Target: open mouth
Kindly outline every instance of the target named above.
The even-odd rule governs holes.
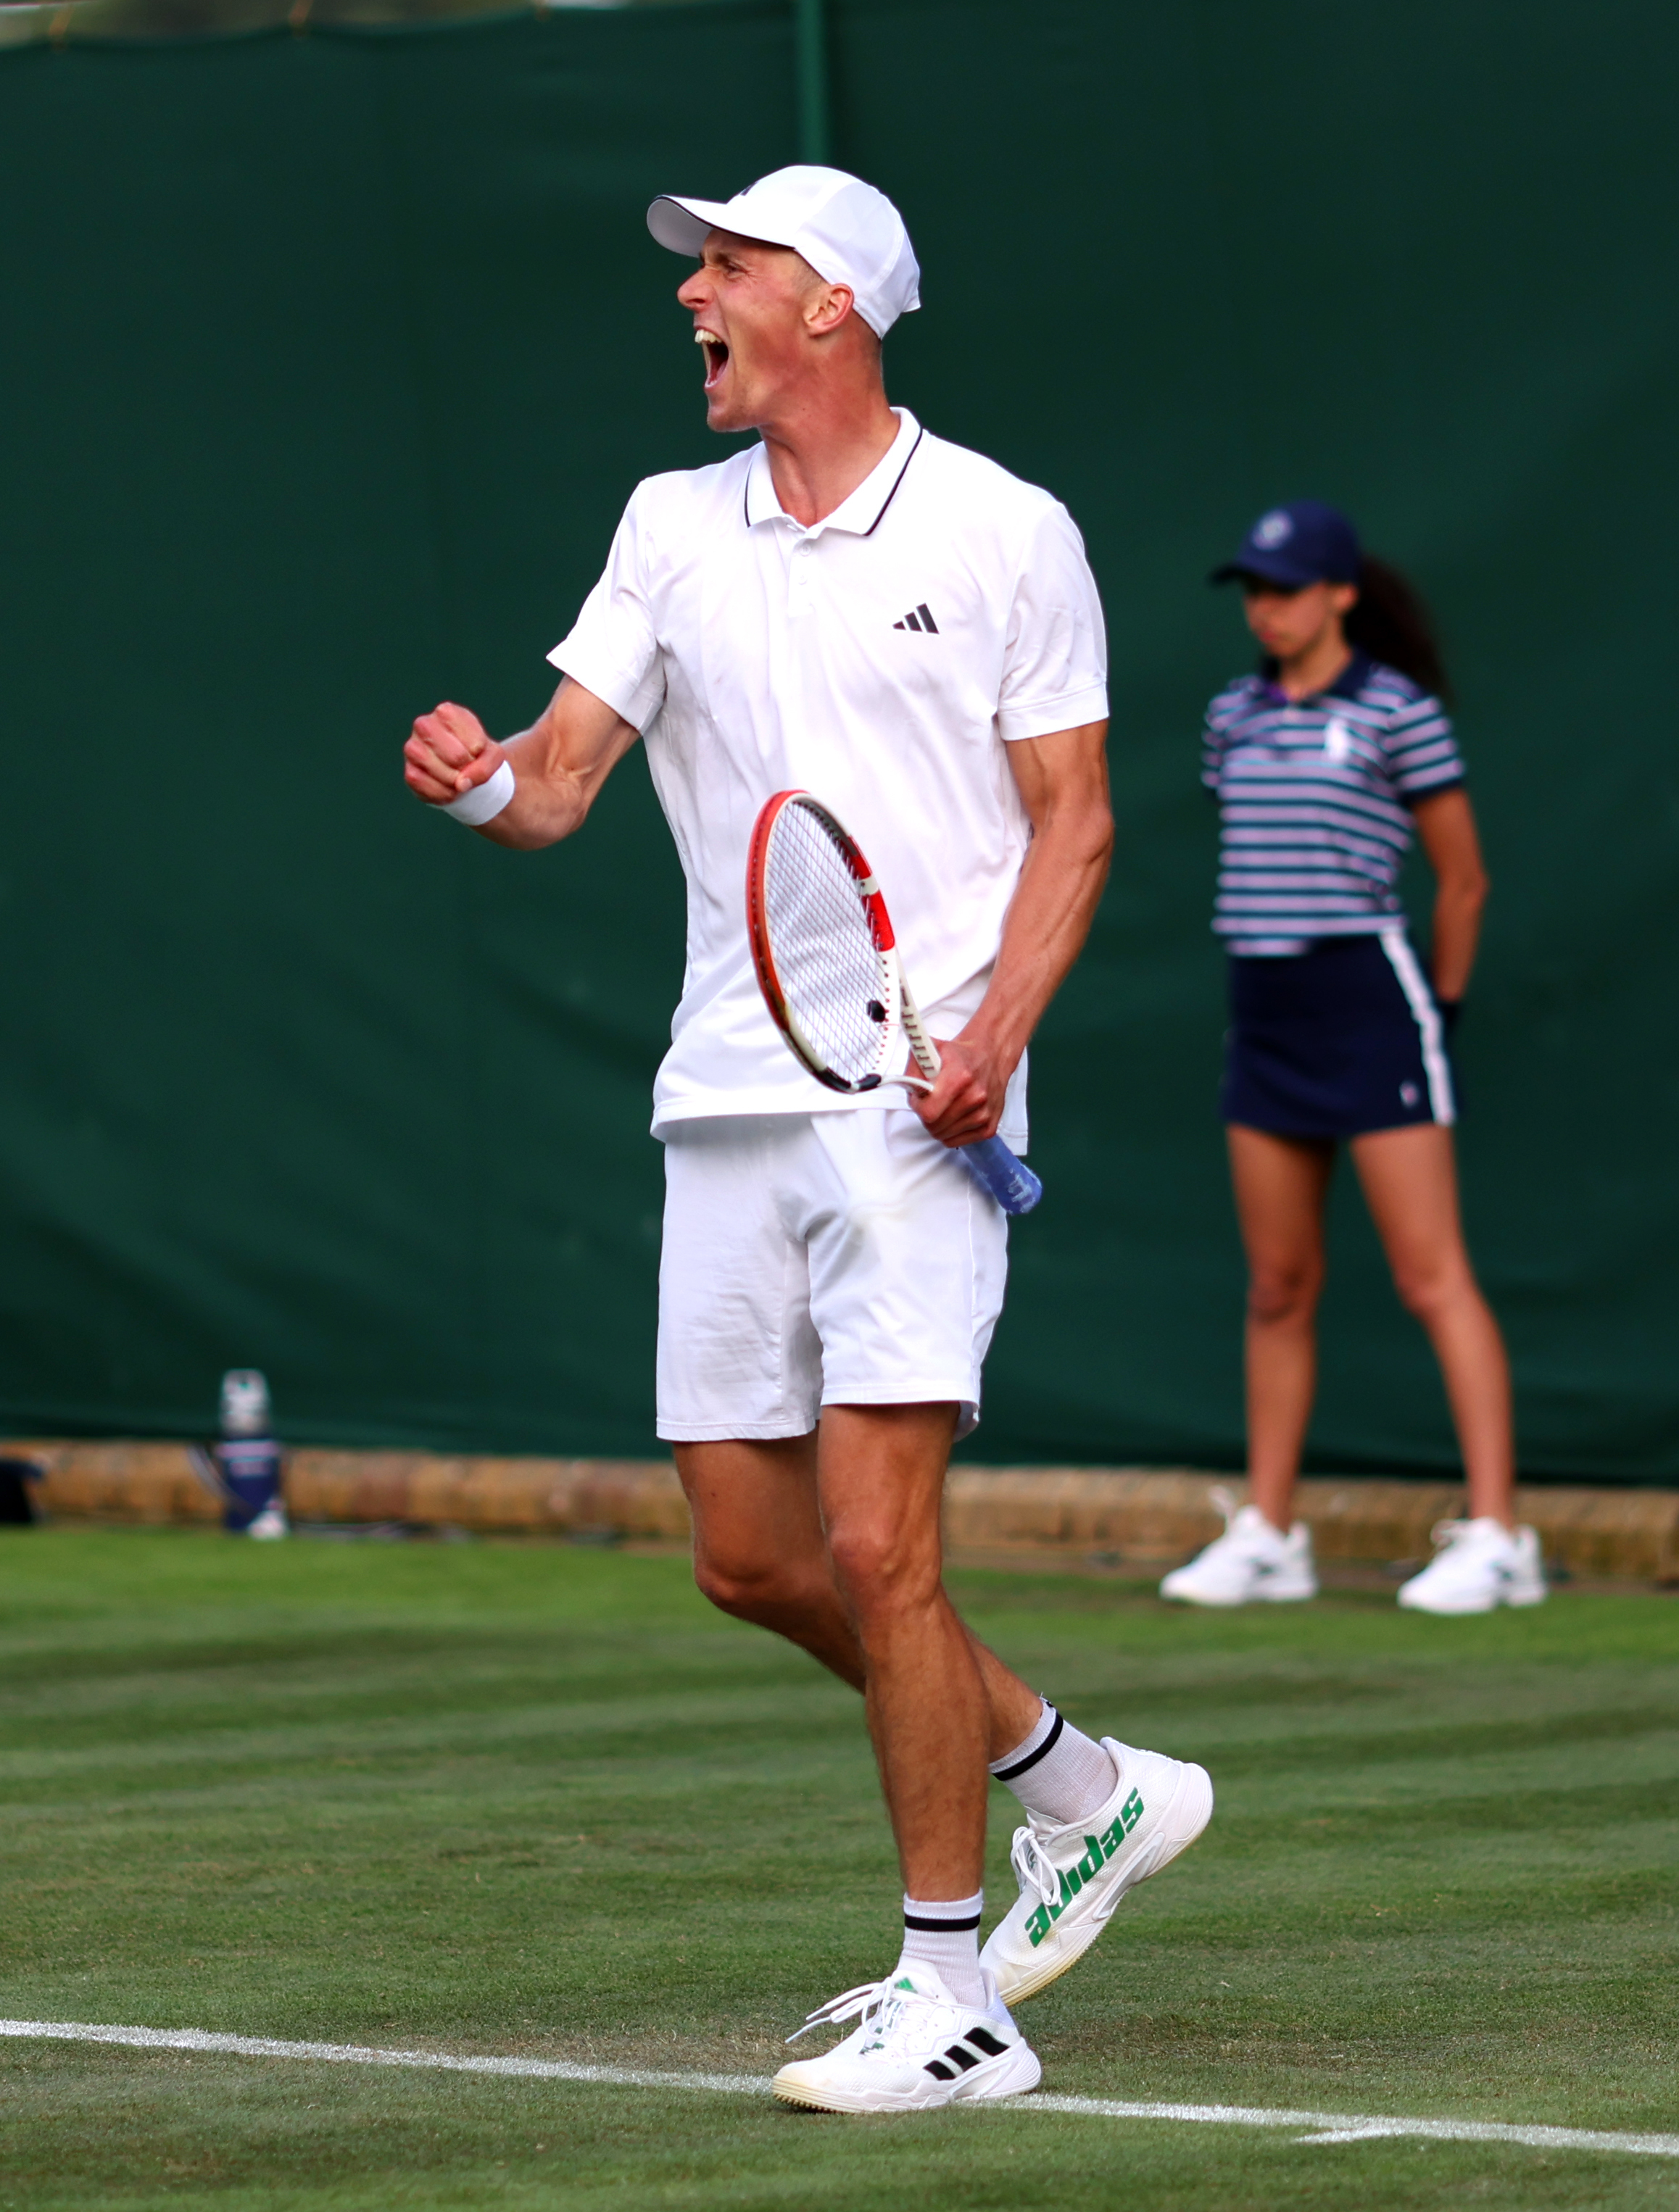
[[[696,329],[695,340],[703,349],[705,369],[704,390],[710,391],[715,389],[729,358],[729,347],[716,333],[703,326]]]

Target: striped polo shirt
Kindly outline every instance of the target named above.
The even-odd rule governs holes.
[[[1214,928],[1237,954],[1294,955],[1319,938],[1378,932],[1402,916],[1396,879],[1412,836],[1411,805],[1463,782],[1465,771],[1441,702],[1402,674],[1360,652],[1334,684],[1323,693],[1293,702],[1267,676],[1255,672],[1233,680],[1210,703],[1204,731],[1202,781],[1220,803],[1221,842]]]

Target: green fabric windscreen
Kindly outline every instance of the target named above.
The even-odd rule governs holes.
[[[674,262],[643,228],[654,191],[725,194],[797,152],[793,13],[765,0],[719,0],[412,32],[18,50],[1,56],[0,612],[11,781],[0,869],[7,945],[0,1119],[0,1419],[11,1432],[202,1432],[225,1365],[263,1365],[291,1438],[585,1454],[648,1450],[660,1172],[648,1096],[682,969],[682,882],[636,754],[573,847],[515,859],[423,812],[402,790],[397,755],[411,715],[447,695],[505,731],[527,721],[635,480],[711,459]],[[1668,420],[1679,319],[1671,284],[1679,21],[1655,4],[1443,0],[1358,9],[1227,0],[838,0],[830,9],[834,155],[899,199],[923,261],[925,306],[889,342],[890,386],[934,428],[1055,489],[1085,530],[1111,624],[1118,856],[1094,940],[1033,1049],[1033,1157],[1049,1195],[1014,1232],[1013,1280],[974,1452],[989,1460],[1240,1463],[1240,1273],[1215,1110],[1223,976],[1208,925],[1215,827],[1195,772],[1201,703],[1248,656],[1237,606],[1202,580],[1264,504],[1308,494],[1347,506],[1375,549],[1414,573],[1442,617],[1495,895],[1462,1041],[1463,1185],[1475,1258],[1512,1340],[1525,1470],[1627,1481],[1679,1477],[1670,987],[1679,798],[1663,659],[1676,475]],[[1335,1201],[1316,1464],[1434,1469],[1455,1459],[1439,1387],[1344,1175]]]

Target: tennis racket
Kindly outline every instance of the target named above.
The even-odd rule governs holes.
[[[796,1058],[826,1087],[855,1096],[893,1082],[929,1091],[941,1065],[901,969],[884,896],[860,848],[832,813],[807,792],[779,792],[764,805],[753,828],[747,872],[747,920],[755,969],[770,1013]],[[1021,1215],[1037,1205],[1042,1182],[998,1137],[954,1148],[973,1176],[1008,1214]],[[886,1073],[904,1038],[918,1073]]]

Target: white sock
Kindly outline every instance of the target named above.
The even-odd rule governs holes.
[[[987,2003],[984,1979],[979,1962],[978,1931],[983,1900],[982,1890],[962,1899],[928,1901],[903,1896],[904,1936],[900,1964],[931,1966],[958,2002],[983,2009]]]
[[[1057,1825],[1069,1825],[1092,1814],[1112,1796],[1117,1778],[1114,1759],[1104,1747],[1068,1723],[1046,1700],[1037,1723],[1024,1740],[989,1769],[1030,1812]]]

